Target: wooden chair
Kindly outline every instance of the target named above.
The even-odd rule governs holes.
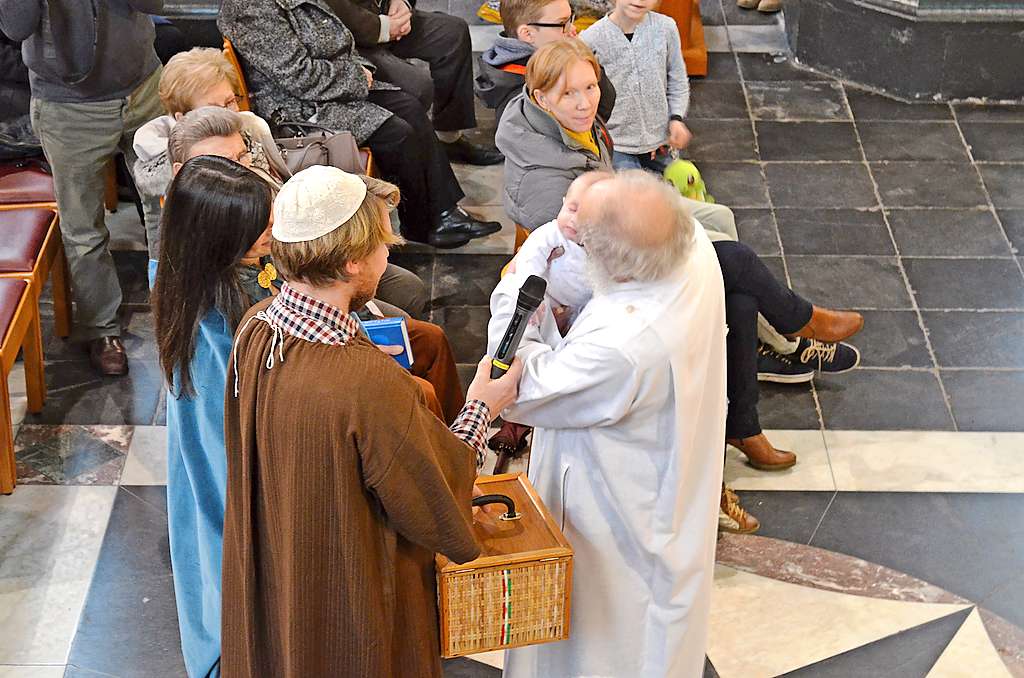
[[[40,322],[36,298],[37,294],[26,280],[0,279],[0,494],[10,494],[15,488],[17,475],[14,454],[13,423],[8,385],[8,378],[19,352],[23,349],[29,412],[38,412],[42,409],[45,396],[45,387]]]
[[[61,337],[68,337],[71,327],[71,297],[68,268],[59,227],[59,216],[54,210],[47,208],[21,208],[0,211],[0,279],[21,279],[31,284],[37,306],[39,297],[47,280],[51,281],[55,315],[54,324],[55,333]]]
[[[521,247],[528,237],[530,232],[518,223],[515,223],[515,237],[513,253],[516,253]]]
[[[236,72],[239,88],[239,101],[238,106],[240,111],[250,111],[251,107],[249,93],[243,69],[236,53],[230,40],[225,37],[223,41],[223,53]],[[369,148],[364,147],[359,149],[363,161],[364,171],[367,176],[377,176],[372,154]]]

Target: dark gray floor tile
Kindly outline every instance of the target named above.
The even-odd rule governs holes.
[[[953,430],[953,425],[936,376],[930,372],[859,369],[841,375],[818,375],[815,382],[825,427],[838,430]]]
[[[850,116],[840,85],[832,82],[764,81],[748,81],[746,85],[753,117],[759,120],[849,120]]]
[[[460,254],[438,254],[436,260],[434,273],[433,296],[434,308],[444,306],[488,305],[491,293],[499,280],[501,268],[508,263],[508,255]]]
[[[720,26],[724,24],[724,20],[723,9],[721,0],[701,0],[700,7],[701,19],[704,26]],[[709,58],[717,56],[717,53],[710,53]]]
[[[710,659],[706,657],[705,665],[704,667],[703,678],[720,678],[719,674],[711,662]]]
[[[766,209],[735,209],[734,211],[739,240],[752,248],[760,256],[778,256],[780,253],[778,237],[774,219],[770,210]]]
[[[813,540],[812,545],[849,554],[909,574],[973,601],[983,600],[998,587],[1019,576],[1024,567],[1024,552],[1021,548],[1019,524],[1024,518],[1024,494],[839,492]],[[988,608],[1016,625],[1024,625],[1024,607],[1011,608],[993,599]]]
[[[130,363],[138,361],[159,361],[159,355],[156,345],[154,316],[151,310],[141,308],[139,309],[125,309],[122,313],[122,325],[121,338],[126,350]]]
[[[794,671],[783,674],[785,678],[844,678],[857,675],[879,678],[902,678],[910,676],[926,676],[944,651],[972,610],[968,608],[939,619],[901,632]]]
[[[165,504],[165,487],[122,487],[118,491],[89,592],[69,658],[69,664],[80,668],[126,678],[157,676],[184,676],[169,556]]]
[[[753,161],[758,159],[755,151],[753,131],[749,120],[716,120],[696,119],[688,122],[688,126],[695,137],[686,150],[686,156],[698,162],[707,161]]]
[[[866,166],[859,163],[765,163],[765,171],[773,202],[776,207],[819,208],[868,208],[877,206],[877,201]]]
[[[1024,308],[1024,283],[1020,271],[1012,260],[988,259],[919,259],[905,258],[903,262],[919,307],[925,309],[999,309]]]
[[[1024,122],[1016,123],[1000,123],[962,122],[960,126],[967,142],[970,146],[973,157],[977,161],[1024,161]]]
[[[974,207],[987,205],[987,201],[981,185],[971,166],[965,163],[909,162],[871,163],[871,169],[878,186],[883,205],[887,207]]]
[[[776,217],[786,255],[795,254],[842,255],[846,254],[869,255],[894,255],[895,253],[882,213],[878,210],[776,209]]]
[[[38,414],[31,414],[26,417],[26,423],[52,424],[71,424],[148,425],[152,423],[163,381],[158,364],[154,362],[138,361],[130,363],[130,373],[123,377],[99,377],[85,358],[74,362],[66,361],[46,369],[48,394],[43,410]]]
[[[466,390],[472,381],[475,375],[477,367],[476,363],[464,363],[455,365],[464,391]]]
[[[952,120],[952,114],[947,104],[931,103],[906,103],[881,95],[853,88],[845,85],[848,102],[855,118],[858,122],[870,120],[888,121],[897,120]]]
[[[895,257],[858,257],[786,256],[794,290],[815,304],[840,309],[909,309],[913,307]]]
[[[144,251],[114,251],[112,254],[121,288],[122,294],[122,303],[126,305],[148,305],[149,294],[148,273],[148,253]]]
[[[759,152],[762,160],[769,161],[785,161],[862,160],[853,124],[849,122],[787,122],[757,121],[756,126]]]
[[[781,256],[761,256],[760,259],[762,263],[766,266],[775,278],[783,284],[786,284],[787,279],[785,266]]]
[[[739,81],[740,77],[740,73],[734,57],[733,53],[721,53],[716,52],[708,54],[708,73],[703,79],[709,81]]]
[[[739,82],[715,81],[695,81],[691,83],[690,106],[687,116],[688,121],[702,118],[715,119],[749,119],[746,102],[742,87]]]
[[[998,208],[1024,208],[1024,163],[999,165],[978,163],[978,166],[994,206]]]
[[[718,203],[734,208],[753,207],[768,207],[769,203],[766,185],[759,165],[748,163],[707,163],[701,163],[700,170],[709,191]]]
[[[793,60],[782,54],[750,53],[739,53],[737,55],[743,76],[746,81],[831,81],[829,77],[797,65]]]
[[[954,417],[960,430],[969,431],[1024,431],[1024,416],[1021,411],[1024,400],[1024,371],[954,371],[942,370],[941,375],[950,399]]]
[[[955,123],[951,122],[884,122],[880,121],[864,122],[858,121],[857,128],[863,144],[865,155],[869,161],[895,160],[948,161],[969,162],[968,154]]]
[[[449,339],[457,363],[475,365],[484,356],[487,346],[487,326],[490,316],[489,306],[450,306],[433,309],[431,320],[442,327]]]
[[[1010,256],[1010,251],[1001,228],[990,210],[932,209],[928,210],[889,210],[888,216],[895,240],[902,256]]]
[[[913,367],[928,368],[933,366],[924,335],[919,323],[917,313],[913,311],[864,311],[865,326],[859,333],[847,340],[858,348],[861,354],[861,367]]]
[[[1012,245],[1016,249],[1018,254],[1024,253],[1024,209],[999,209],[997,213],[1004,230]]]
[[[1017,576],[1010,578],[1001,586],[992,591],[989,595],[977,601],[980,606],[988,610],[1024,610],[1024,572],[1020,572]]]
[[[1024,122],[1024,104],[997,105],[993,104],[978,105],[967,103],[957,103],[953,105],[958,118],[962,122],[970,121],[991,122]]]
[[[442,661],[443,676],[446,678],[501,678],[502,674],[501,670],[465,657],[461,657]]]
[[[735,26],[758,25],[773,25],[780,23],[781,13],[765,13],[759,12],[753,9],[746,9],[740,8],[734,0],[723,0],[723,4],[725,20],[728,25]]]
[[[428,291],[432,289],[434,274],[434,260],[436,255],[433,253],[426,253],[404,252],[399,249],[392,251],[389,255],[389,262],[406,269],[417,275],[424,283],[427,287]]]
[[[818,429],[821,425],[809,384],[788,385],[769,383],[759,383],[758,415],[763,429],[792,429],[811,430]]]
[[[762,523],[757,536],[769,537],[802,544],[808,544],[834,493],[830,492],[795,491],[755,491],[745,490],[737,492],[744,507]]]
[[[1024,313],[1002,312],[960,312],[924,311],[922,315],[939,367],[1024,368]]]

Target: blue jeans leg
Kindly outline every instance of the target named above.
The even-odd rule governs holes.
[[[613,168],[618,171],[633,169],[643,169],[642,160],[640,156],[633,155],[617,151],[613,151],[613,156],[612,160]]]

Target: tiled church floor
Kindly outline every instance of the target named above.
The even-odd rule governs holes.
[[[696,136],[691,152],[717,201],[735,207],[740,233],[783,279],[814,302],[863,310],[867,327],[855,340],[864,358],[859,370],[801,386],[762,386],[761,417],[776,443],[800,453],[799,465],[779,474],[758,474],[730,453],[725,474],[763,526],[759,536],[720,539],[708,676],[1024,676],[1024,465],[1024,272],[1024,106],[903,105],[745,49],[739,37],[779,29],[781,18],[739,12],[728,0],[704,1],[709,31],[721,27],[736,52],[714,52],[708,79],[694,80],[689,123]],[[166,540],[164,405],[134,211],[118,211],[117,259],[125,292],[125,339],[132,362],[128,378],[105,380],[93,376],[82,353],[46,333],[49,396],[43,413],[25,418],[17,437],[20,485],[13,495],[0,498],[0,678],[183,676]],[[432,319],[446,328],[465,371],[483,353],[488,295],[513,247],[511,229],[500,208],[501,168],[458,168],[469,208],[507,223],[503,233],[450,253],[409,246],[391,258],[421,275],[432,288]],[[449,662],[445,673],[452,677],[500,676],[500,655]],[[24,416],[23,380],[19,370],[11,378],[16,421]],[[494,116],[483,116],[479,138],[491,136]]]

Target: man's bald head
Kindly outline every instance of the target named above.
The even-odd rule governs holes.
[[[689,253],[694,229],[693,221],[677,191],[667,183],[642,170],[632,170],[619,173],[612,179],[595,183],[584,193],[578,217],[580,235],[598,277],[610,281],[634,280],[648,282],[663,279],[683,261]]]

